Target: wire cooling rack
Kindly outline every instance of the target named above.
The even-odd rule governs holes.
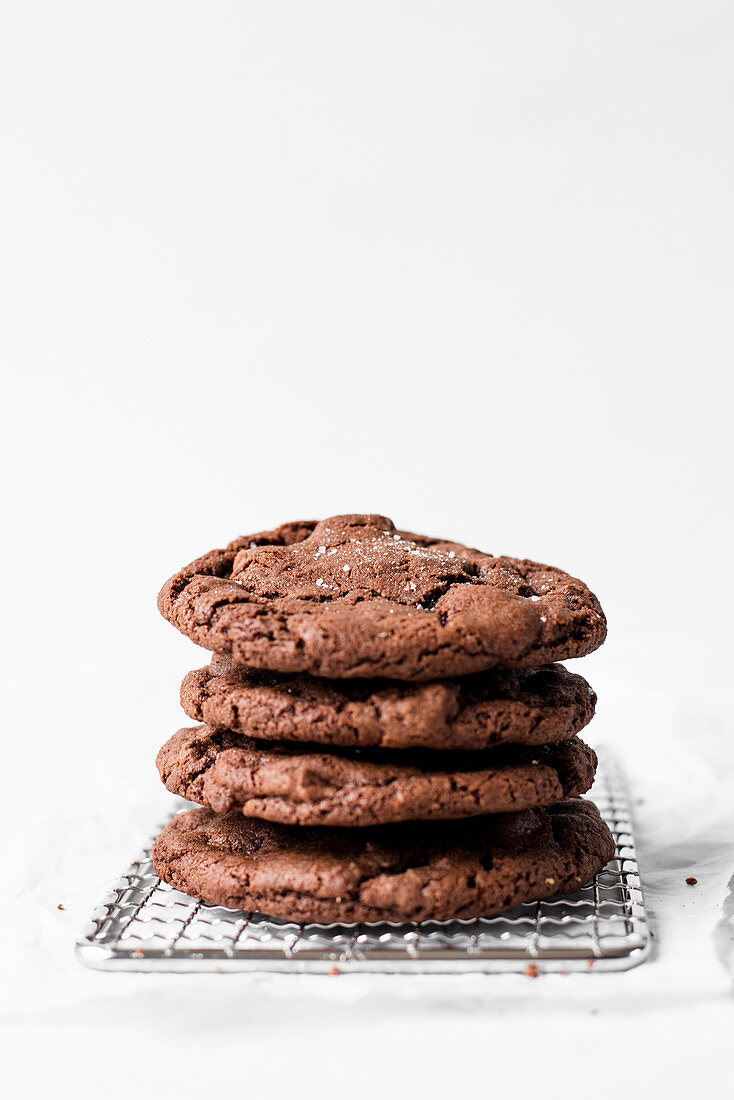
[[[258,971],[330,973],[352,972],[425,973],[524,971],[531,975],[551,971],[622,970],[639,964],[649,952],[650,942],[633,839],[627,791],[621,773],[608,751],[601,751],[596,781],[590,793],[615,836],[616,854],[607,867],[582,889],[564,898],[524,904],[501,916],[483,919],[400,924],[301,925],[199,903],[159,880],[152,866],[149,844],[115,885],[94,914],[77,943],[77,955],[88,966],[103,970],[191,972]]]

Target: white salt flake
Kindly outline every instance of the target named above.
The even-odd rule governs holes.
[[[341,567],[343,568],[343,572],[348,573],[349,573],[351,568],[348,564]]]
[[[540,621],[544,623],[548,621],[547,620],[546,616],[540,616]]]
[[[323,586],[324,582],[322,578],[320,578],[316,580],[316,586],[318,587]]]

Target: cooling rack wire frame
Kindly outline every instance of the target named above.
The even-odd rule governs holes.
[[[651,945],[634,845],[627,788],[619,768],[608,750],[600,750],[596,782],[590,794],[614,834],[616,853],[606,868],[581,890],[564,898],[527,903],[497,917],[412,924],[299,925],[197,902],[160,881],[152,867],[149,843],[94,912],[75,948],[82,962],[97,970],[151,972],[225,972],[338,973],[361,972],[398,973],[523,972],[527,973],[624,970],[645,960]]]

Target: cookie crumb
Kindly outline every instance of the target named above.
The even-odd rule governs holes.
[[[65,911],[65,907],[62,903],[58,903],[57,908],[57,909],[61,911]]]
[[[696,885],[698,882],[697,878],[693,877],[686,877],[685,881],[687,885],[692,886]]]
[[[532,978],[537,978],[539,974],[538,968],[536,964],[532,963],[527,966],[524,972],[527,977]]]
[[[546,877],[545,882],[546,885],[555,885],[555,879],[551,877]]]
[[[337,976],[341,973],[338,967],[332,967],[329,971],[329,976]]]
[[[596,960],[591,958],[588,962],[588,968],[589,970],[593,969]]]

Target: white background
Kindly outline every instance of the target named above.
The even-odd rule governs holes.
[[[734,216],[734,9],[719,2],[435,3],[31,3],[0,4],[3,433],[3,631],[6,827],[3,850],[5,1068],[50,1089],[70,1077],[77,1095],[128,1095],[135,1089],[324,1093],[389,1093],[396,1072],[416,1096],[595,1087],[688,1085],[721,1096],[733,1018],[730,977],[716,952],[714,932],[734,867],[734,746],[731,715],[731,391]],[[163,580],[195,555],[245,532],[342,511],[382,511],[404,527],[557,564],[589,581],[608,611],[607,646],[578,666],[597,688],[601,705],[588,739],[616,745],[636,793],[640,855],[656,926],[656,960],[627,975],[439,981],[137,977],[87,974],[72,957],[72,941],[93,906],[168,804],[152,763],[158,747],[184,719],[176,703],[180,676],[205,658],[158,617],[154,599]]]

